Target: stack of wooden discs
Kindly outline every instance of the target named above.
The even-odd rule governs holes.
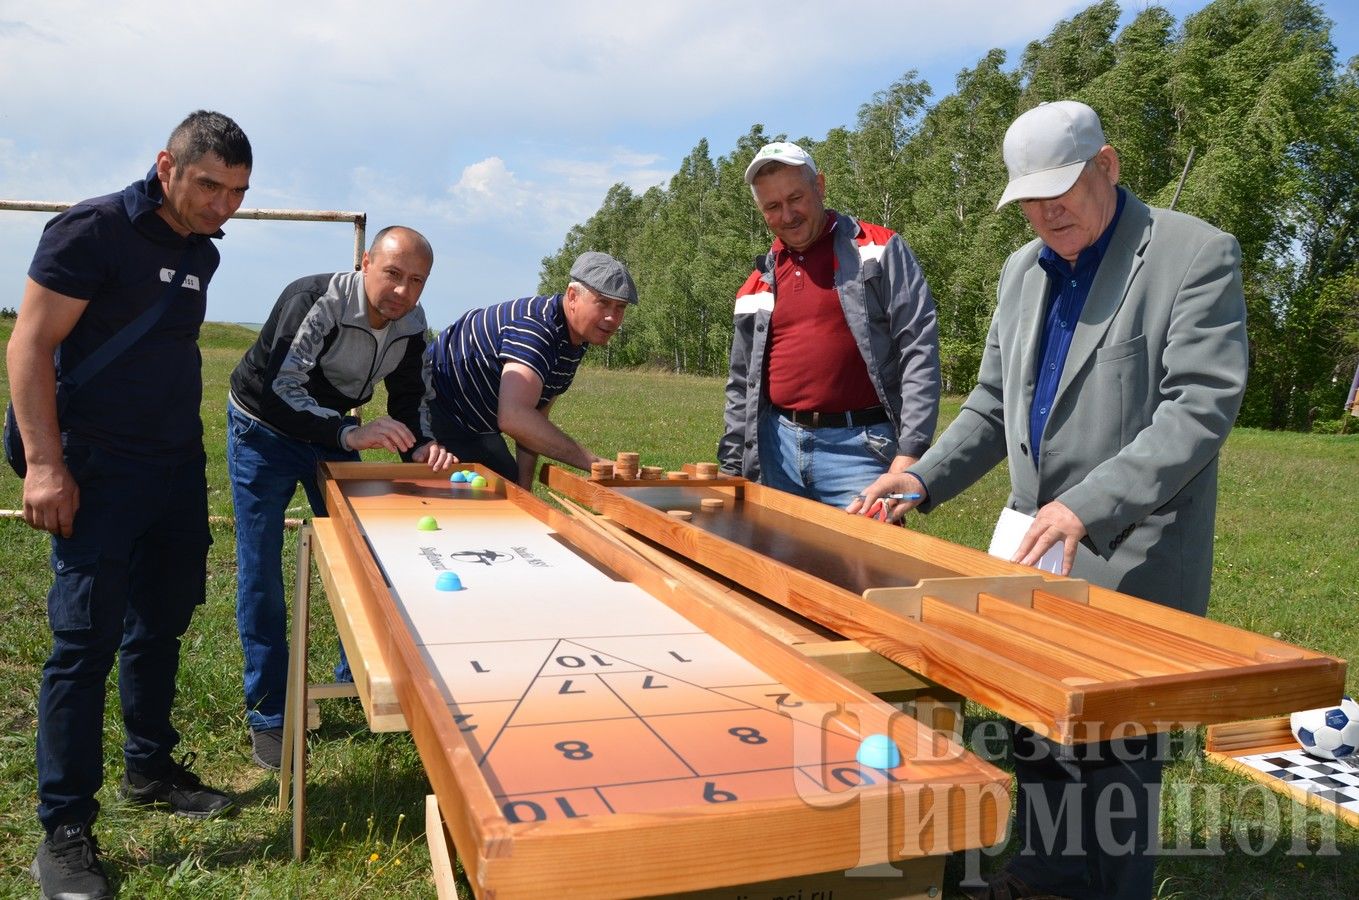
[[[614,463],[607,461],[597,461],[591,463],[591,480],[599,480],[610,479],[614,477]]]
[[[669,471],[665,473],[665,477],[670,480],[688,480],[690,476],[687,472],[681,471]]]
[[[639,454],[635,452],[618,452],[614,466],[614,476],[621,480],[634,480],[638,478],[639,472]]]
[[[664,471],[662,466],[640,466],[640,476],[643,480],[652,479],[659,479],[663,477]]]
[[[698,462],[693,465],[695,475],[694,477],[698,479],[713,479],[717,477],[719,472],[718,464],[710,462]]]

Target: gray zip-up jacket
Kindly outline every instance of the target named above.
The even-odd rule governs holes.
[[[836,261],[835,284],[845,316],[882,406],[890,412],[897,438],[899,455],[920,456],[930,445],[937,424],[940,378],[935,304],[918,263],[903,239],[892,230],[833,212],[838,218],[833,237]],[[718,458],[722,471],[756,480],[759,476],[758,424],[769,403],[763,382],[768,338],[775,300],[773,250],[757,259],[754,269],[737,294],[724,419],[724,434],[718,445]]]
[[[417,437],[417,447],[431,439],[427,404],[433,396],[424,367],[426,319],[420,306],[378,332],[369,325],[361,271],[306,276],[285,287],[258,338],[231,374],[230,393],[237,408],[283,435],[339,449],[341,433],[356,426],[344,413],[369,401],[379,380],[387,385],[389,414],[407,426]]]

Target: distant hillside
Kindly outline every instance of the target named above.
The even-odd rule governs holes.
[[[243,352],[252,344],[258,333],[260,326],[248,324],[205,322],[200,331],[199,346],[204,349],[223,349],[238,348]]]
[[[229,323],[205,322],[201,328],[200,344],[205,347],[240,347],[243,351],[254,341],[262,325],[258,323]],[[0,340],[7,342],[16,320],[12,317],[0,316]]]

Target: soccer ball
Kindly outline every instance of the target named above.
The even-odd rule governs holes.
[[[1354,755],[1359,747],[1359,704],[1346,695],[1337,706],[1294,712],[1290,718],[1291,728],[1304,752],[1316,757],[1333,760]]]

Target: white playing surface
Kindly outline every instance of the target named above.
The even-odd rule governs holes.
[[[507,819],[518,822],[759,799],[808,796],[909,777],[910,762],[890,771],[861,768],[854,760],[860,736],[843,718],[827,719],[825,706],[802,702],[792,691],[635,585],[612,578],[563,544],[546,525],[504,500],[475,497],[470,487],[408,488],[404,483],[354,482],[345,486],[361,527],[426,660]],[[464,589],[441,592],[435,584],[444,571],[458,574]],[[418,531],[416,523],[426,514],[437,518],[438,530]]]

